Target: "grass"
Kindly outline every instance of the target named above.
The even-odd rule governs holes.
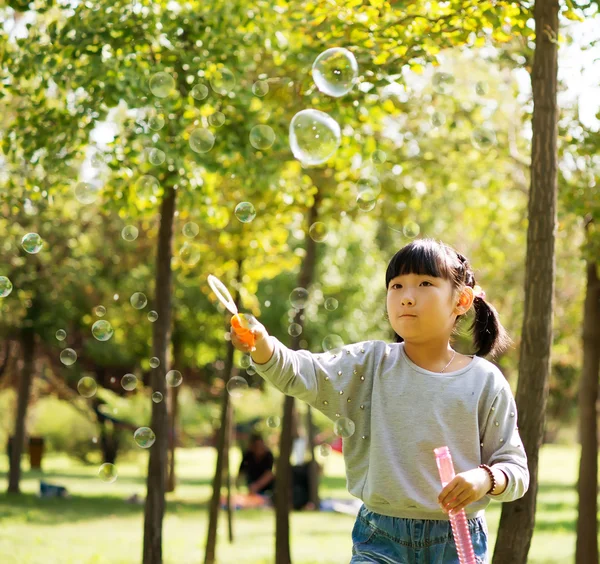
[[[7,564],[129,564],[141,562],[143,531],[143,506],[128,504],[124,500],[135,492],[144,497],[147,454],[143,453],[118,464],[119,478],[111,485],[98,480],[96,466],[85,466],[63,456],[46,456],[43,473],[28,470],[23,474],[21,496],[0,495],[0,562]],[[529,561],[533,564],[573,562],[574,557],[576,510],[575,485],[579,456],[577,447],[547,445],[541,450],[540,477],[536,525]],[[177,451],[178,486],[174,494],[168,494],[163,533],[163,557],[166,564],[190,564],[203,562],[207,522],[207,501],[210,495],[210,480],[216,458],[212,449],[199,448]],[[295,512],[291,518],[292,557],[294,564],[344,563],[350,561],[352,517],[333,513]],[[219,563],[253,564],[272,563],[274,550],[274,518],[272,510],[248,510],[234,513],[234,544],[228,543],[225,514],[221,513],[217,554]],[[344,467],[342,457],[334,453],[325,461],[325,473],[320,492],[322,497],[351,498],[345,489]],[[67,487],[72,497],[68,499],[38,499],[39,478]],[[494,546],[501,504],[493,501],[486,511],[490,534],[490,547]],[[7,460],[0,458],[0,483],[6,484]],[[234,469],[239,463],[239,453],[235,451],[232,463]]]

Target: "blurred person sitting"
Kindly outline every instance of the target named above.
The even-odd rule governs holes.
[[[250,436],[248,448],[243,454],[243,458],[240,466],[236,483],[239,488],[241,476],[245,476],[248,489],[251,494],[257,494],[269,497],[273,497],[275,485],[275,476],[273,472],[274,457],[271,451],[265,443],[261,435],[255,433]]]

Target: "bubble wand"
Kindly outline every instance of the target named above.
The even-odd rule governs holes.
[[[450,511],[450,520],[452,531],[454,537],[460,564],[476,564],[475,556],[469,531],[465,509],[458,512]],[[444,488],[455,476],[452,458],[448,447],[445,446],[434,449],[434,451],[442,485]]]
[[[236,334],[241,341],[246,344],[252,349],[255,344],[255,338],[252,329],[255,323],[255,318],[250,314],[239,313],[236,305],[230,293],[227,288],[218,278],[213,275],[208,275],[208,281],[209,285],[219,300],[233,316],[231,319],[231,324]]]

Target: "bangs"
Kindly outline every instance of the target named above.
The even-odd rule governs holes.
[[[397,276],[410,274],[425,275],[451,280],[450,266],[445,248],[432,239],[420,239],[407,245],[398,251],[391,260],[387,268],[386,275],[386,290],[391,280]]]

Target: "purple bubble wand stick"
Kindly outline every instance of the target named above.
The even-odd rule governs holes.
[[[465,510],[463,509],[458,512],[450,511],[450,521],[459,559],[460,564],[476,564],[475,556],[469,531],[467,519]],[[434,451],[442,485],[444,487],[455,477],[455,473],[451,455],[448,447],[445,446],[434,449]]]

